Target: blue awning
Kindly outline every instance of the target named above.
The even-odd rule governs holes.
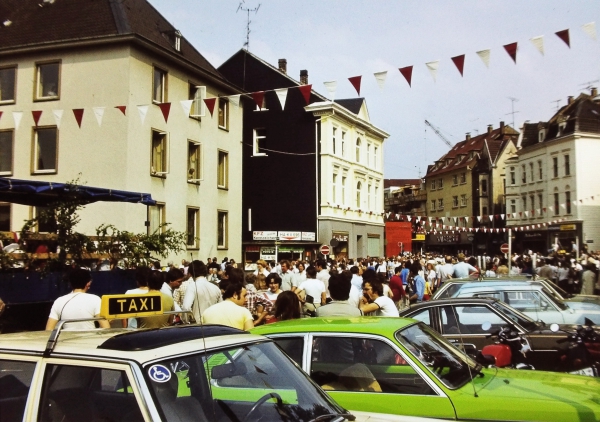
[[[64,183],[24,180],[8,178],[0,178],[0,202],[6,202],[34,206],[49,206],[57,202],[74,199],[84,204],[102,201],[105,202],[119,202],[140,203],[146,205],[155,205],[156,201],[152,199],[151,194],[125,191],[85,186],[79,185],[75,186]]]

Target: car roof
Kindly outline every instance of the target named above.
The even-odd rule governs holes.
[[[75,330],[65,330],[61,331],[58,341],[50,356],[75,355],[79,356],[128,360],[132,360],[142,363],[159,358],[207,349],[223,347],[265,339],[256,335],[228,327],[217,325],[191,325],[142,330],[121,329]],[[37,331],[0,335],[0,353],[16,354],[41,355],[45,351],[50,335],[50,331]]]
[[[449,279],[443,283],[464,282],[470,282],[493,281],[513,281],[517,282],[532,281],[534,276],[524,275],[498,275],[493,277],[487,277],[477,278],[471,277],[457,278]],[[544,279],[542,277],[536,276],[536,280]]]
[[[329,317],[303,318],[278,322],[273,324],[269,324],[258,327],[252,330],[252,333],[260,334],[265,333],[271,334],[284,333],[288,334],[293,333],[318,332],[338,332],[360,334],[377,334],[385,336],[389,336],[398,330],[404,328],[417,322],[416,320],[407,318],[361,316],[363,317],[345,317]]]
[[[500,290],[533,290],[538,291],[542,287],[541,285],[526,283],[510,281],[481,281],[483,282],[478,282],[466,284],[461,287],[459,291],[472,290],[483,290],[487,289]]]
[[[424,308],[435,306],[443,306],[448,305],[467,304],[483,305],[495,303],[500,301],[494,298],[483,298],[463,297],[458,298],[452,298],[438,299],[424,302],[417,304],[412,305],[408,308],[401,311],[400,310],[400,314],[407,314],[419,309]]]

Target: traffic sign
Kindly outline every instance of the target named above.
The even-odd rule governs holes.
[[[320,253],[324,255],[329,255],[330,253],[330,247],[327,245],[322,245],[320,248]]]
[[[509,245],[506,243],[505,243],[500,246],[500,251],[505,254],[509,252]]]

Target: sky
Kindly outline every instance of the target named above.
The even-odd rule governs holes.
[[[600,0],[452,0],[342,0],[148,0],[167,19],[216,67],[245,46],[248,13],[237,8],[260,9],[251,13],[249,51],[275,66],[280,58],[286,58],[289,75],[298,80],[301,69],[307,69],[312,89],[327,97],[331,97],[323,83],[337,80],[335,99],[354,98],[359,96],[347,78],[362,75],[361,97],[366,99],[371,123],[390,134],[384,143],[384,177],[394,179],[423,177],[428,166],[450,149],[423,121],[428,120],[453,144],[464,139],[467,132],[473,136],[484,132],[491,123],[495,129],[501,121],[518,129],[524,121],[547,121],[566,100],[600,84]],[[597,21],[598,40],[594,40],[582,30],[582,25]],[[464,76],[460,74],[450,58],[465,53]],[[397,69],[414,65],[411,88]],[[518,42],[516,65],[502,46]],[[372,73],[388,71],[384,88],[380,89]],[[569,29],[571,48],[567,46],[554,32]],[[529,39],[543,35],[544,55],[540,53]],[[491,49],[489,69],[475,52]],[[425,63],[437,60],[439,65],[435,82]]]

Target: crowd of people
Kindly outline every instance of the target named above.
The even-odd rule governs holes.
[[[122,327],[156,328],[181,323],[221,324],[245,330],[261,324],[313,316],[399,316],[399,311],[413,303],[429,300],[437,288],[449,279],[476,276],[492,277],[511,274],[536,274],[550,280],[569,292],[587,294],[600,294],[599,278],[600,256],[596,253],[584,253],[579,258],[552,253],[548,256],[533,254],[513,254],[509,260],[501,255],[493,256],[468,257],[461,253],[453,255],[407,253],[400,256],[388,258],[333,259],[310,262],[283,260],[277,263],[257,260],[254,271],[247,272],[237,267],[235,261],[225,259],[219,264],[215,258],[204,261],[183,261],[179,269],[171,265],[164,269],[157,261],[148,267],[141,267],[134,270],[137,288],[124,292],[128,294],[142,294],[150,292],[160,294],[163,310],[173,312],[164,315],[123,320]],[[76,268],[67,275],[73,289],[71,293],[57,299],[52,308],[46,328],[52,330],[60,319],[89,318],[99,314],[100,298],[88,293],[92,280],[90,271]],[[93,328],[93,322],[71,322],[65,328]],[[107,321],[99,321],[101,329],[108,326]]]

